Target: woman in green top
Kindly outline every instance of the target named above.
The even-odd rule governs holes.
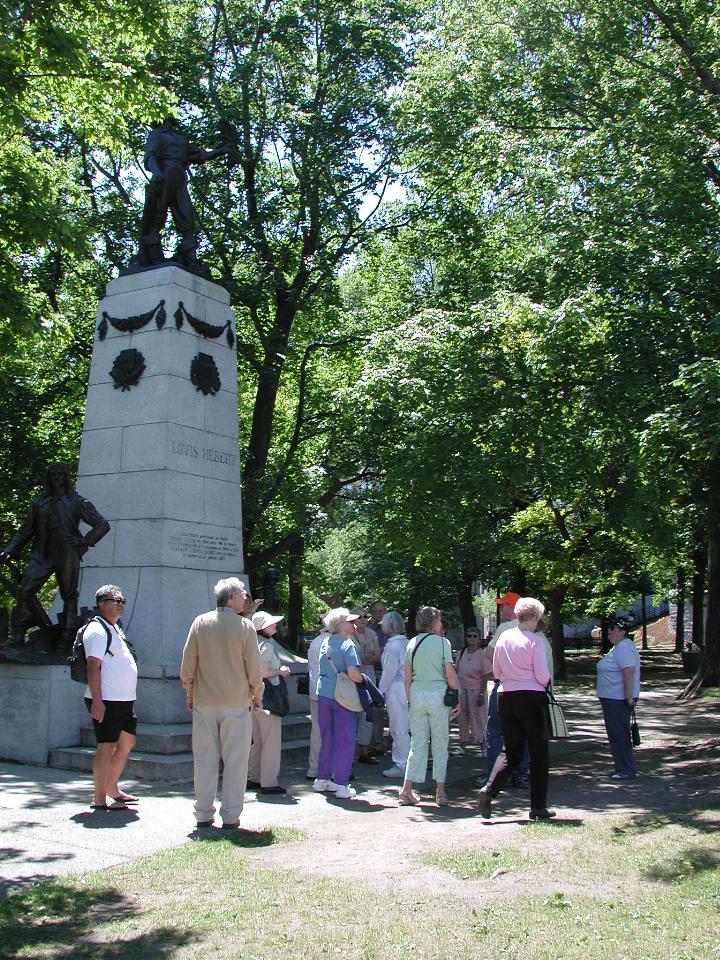
[[[439,806],[447,805],[445,783],[448,754],[449,720],[458,715],[458,707],[452,711],[443,703],[447,686],[457,690],[457,679],[449,640],[438,633],[442,628],[440,610],[427,606],[418,609],[415,624],[419,634],[408,643],[405,667],[405,688],[409,704],[409,722],[411,733],[411,742],[403,786],[399,796],[399,805],[413,805],[419,802],[413,791],[413,781],[420,782],[425,780],[428,757],[428,743],[432,744],[433,774],[436,784],[436,801]]]

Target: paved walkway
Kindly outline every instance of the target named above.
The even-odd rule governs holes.
[[[3,762],[0,766],[0,887],[5,890],[51,875],[97,869],[128,861],[185,842],[195,835],[191,784],[168,787],[148,782],[127,782],[123,785],[142,796],[136,810],[96,814],[89,810],[92,793],[89,775]],[[720,804],[720,772],[717,765],[720,743],[720,700],[677,703],[678,686],[654,688],[644,695],[638,715],[644,741],[638,753],[640,777],[632,783],[614,783],[607,778],[610,762],[597,700],[587,692],[562,696],[572,731],[572,740],[552,744],[551,798],[560,819],[572,824],[602,814],[648,814]],[[350,832],[373,837],[372,849],[383,850],[383,868],[388,878],[402,873],[406,856],[392,854],[452,843],[462,825],[462,843],[484,842],[504,829],[517,829],[527,818],[528,794],[510,790],[495,802],[493,824],[484,823],[474,815],[475,778],[484,771],[484,762],[477,754],[451,760],[448,773],[449,808],[437,808],[428,789],[419,808],[397,808],[398,783],[381,777],[382,766],[356,767],[359,800],[345,803],[311,791],[303,762],[284,768],[281,779],[289,789],[288,798],[260,798],[248,791],[242,822],[244,826],[295,825],[305,829],[310,837],[304,848],[305,868],[327,871],[327,844],[342,843]],[[275,849],[279,866],[289,848],[265,848],[262,861],[271,866]],[[368,856],[362,844],[357,844],[359,858]]]

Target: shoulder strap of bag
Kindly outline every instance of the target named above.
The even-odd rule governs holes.
[[[414,675],[414,661],[415,655],[417,651],[422,643],[430,634],[425,634],[416,644],[411,655],[411,667]]]
[[[332,655],[330,651],[329,639],[324,642],[325,648],[325,652],[332,668],[337,675],[339,671],[337,669],[332,658]],[[322,656],[323,651],[321,647],[320,655]]]

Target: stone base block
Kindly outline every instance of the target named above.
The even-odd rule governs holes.
[[[27,665],[1,663],[0,668],[0,682],[3,692],[0,702],[0,758],[41,765],[47,764],[49,752],[56,748],[73,745],[80,742],[81,728],[88,723],[88,715],[83,699],[83,687],[70,679],[69,669],[63,666]]]

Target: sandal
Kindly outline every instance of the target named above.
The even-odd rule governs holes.
[[[129,794],[122,792],[112,798],[115,802],[133,803],[139,802],[139,797]]]
[[[436,794],[436,804],[439,806],[447,806],[449,801],[445,793],[443,791],[442,793],[438,791]]]
[[[417,805],[419,801],[417,797],[413,794],[406,794],[401,792],[398,796],[398,804],[401,806],[410,806]]]
[[[105,804],[91,804],[91,810],[96,811],[111,811],[126,810],[128,809],[125,803],[121,801],[116,801],[111,804],[103,803]]]

